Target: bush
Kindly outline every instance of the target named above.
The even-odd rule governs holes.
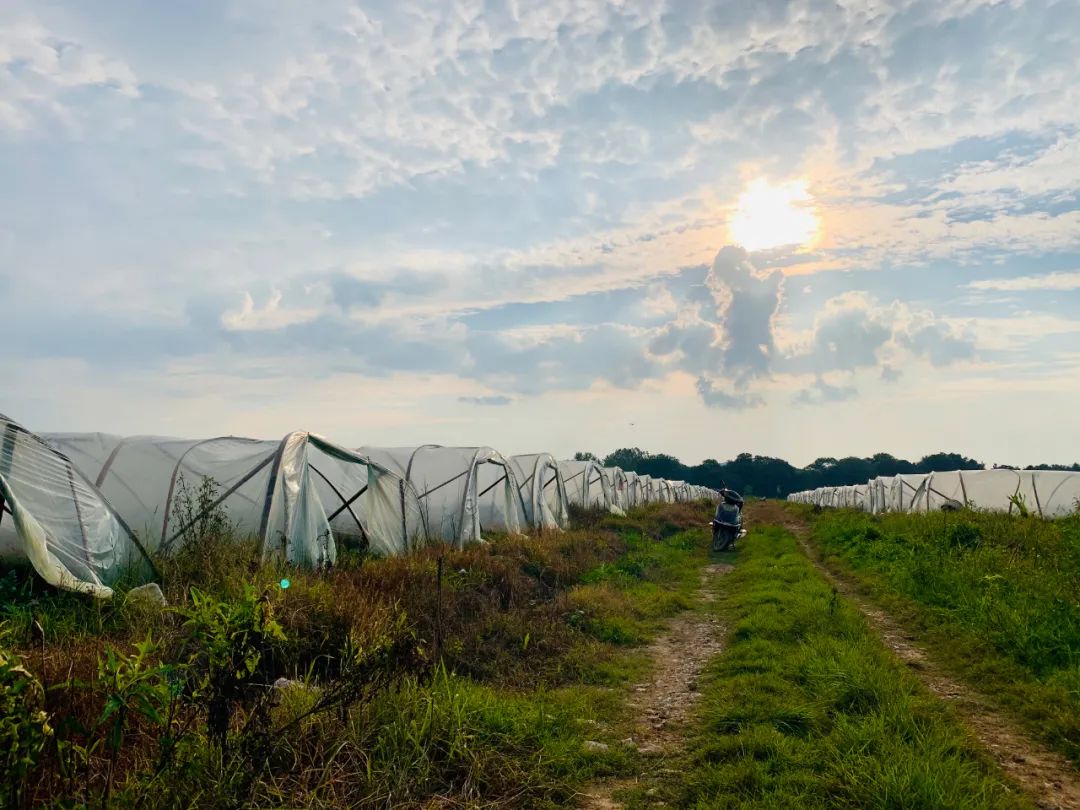
[[[980,544],[982,539],[982,532],[980,528],[968,522],[961,522],[949,526],[945,534],[947,545],[952,548],[965,550],[977,548]]]
[[[23,803],[27,777],[32,772],[53,732],[43,709],[44,691],[37,679],[25,668],[17,657],[0,647],[0,781],[6,794],[6,805],[16,808]]]

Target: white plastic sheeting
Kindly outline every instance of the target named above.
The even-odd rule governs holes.
[[[519,533],[526,522],[524,505],[514,469],[503,456],[490,447],[445,447],[437,445],[422,445],[417,447],[382,448],[378,447],[361,447],[360,453],[401,475],[416,491],[428,536],[461,546],[481,540],[483,528]]]
[[[614,507],[619,509],[609,488],[609,480],[613,480],[604,474],[602,467],[596,461],[560,460],[558,464],[566,485],[569,503],[584,508],[610,510]]]
[[[620,490],[620,485],[625,491],[625,475],[619,467],[600,467],[600,473],[603,478],[603,488],[608,494],[608,511],[617,515],[625,515],[625,508],[622,504],[622,494]]]
[[[144,582],[151,571],[148,557],[128,527],[96,488],[63,455],[47,445],[44,440],[0,414],[0,555],[7,561],[28,562],[45,581],[55,586],[104,598],[112,596],[111,585],[124,576]]]
[[[568,501],[565,482],[554,457],[546,453],[512,455],[509,460],[515,474],[525,510],[525,517],[530,527],[539,530],[565,529],[569,522]]]
[[[657,502],[657,498],[656,483],[651,476],[643,474],[639,474],[638,478],[642,493],[643,502],[649,504]]]
[[[460,545],[481,540],[483,530],[518,532],[525,528],[556,529],[568,526],[570,503],[617,513],[649,503],[717,498],[715,490],[602,466],[594,461],[558,461],[544,452],[505,458],[490,447],[343,448],[317,435],[298,430],[275,442],[230,436],[198,440],[151,436],[122,437],[98,433],[58,433],[36,436],[0,416],[0,557],[29,561],[45,580],[62,588],[109,596],[118,577],[149,578],[153,554],[175,551],[210,512],[221,512],[237,535],[258,538],[264,558],[280,558],[298,566],[319,567],[335,562],[339,541],[355,536],[378,554],[403,554],[433,538]]]
[[[337,554],[334,532],[364,537],[374,551],[387,554],[402,553],[423,539],[423,529],[417,496],[393,470],[308,432],[291,432],[278,442],[227,436],[201,440],[145,436],[121,437],[104,434],[48,434],[45,439],[70,457],[78,469],[91,479],[144,542],[148,551],[172,552],[201,515],[198,511],[221,510],[238,534],[260,539],[264,558],[279,557],[299,566],[316,567],[334,563]],[[209,478],[214,486],[209,503],[197,504],[196,491]]]
[[[926,512],[949,508],[965,507],[1014,513],[1022,506],[1030,513],[1049,518],[1062,516],[1075,512],[1080,501],[1080,473],[1063,471],[993,469],[984,470],[936,472],[875,478],[867,484],[854,487],[829,487],[791,494],[788,500],[828,507],[861,509],[872,513],[891,512]]]
[[[672,483],[664,478],[657,481],[657,499],[663,503],[672,503],[676,500]]]
[[[1066,471],[1022,471],[1003,469],[977,471],[962,471],[928,474],[911,499],[909,511],[934,511],[951,504],[1011,512],[1019,510],[1021,506],[1030,513],[1050,518],[1063,516],[1076,511],[1080,497],[1080,474]]]
[[[634,508],[646,503],[643,485],[638,474],[632,471],[626,471],[627,491],[627,500],[628,508]]]

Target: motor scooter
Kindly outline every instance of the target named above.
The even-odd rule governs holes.
[[[742,510],[744,503],[743,498],[735,491],[725,488],[720,491],[720,499],[715,516],[711,521],[712,533],[712,552],[722,552],[733,548],[736,541],[747,534],[743,527]]]

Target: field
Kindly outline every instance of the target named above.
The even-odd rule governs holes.
[[[0,678],[7,806],[302,807],[1075,807],[1080,800],[1075,769],[1080,734],[1078,585],[1080,524],[977,514],[873,517],[754,502],[747,512],[753,530],[734,553],[707,553],[708,504],[656,504],[622,518],[580,513],[571,533],[504,538],[458,551],[440,547],[392,560],[350,557],[320,575],[255,564],[249,548],[215,526],[162,568],[167,608],[127,597],[100,604],[47,589],[18,571],[3,578]],[[882,616],[923,656],[918,666],[898,651]],[[981,700],[953,700],[936,687],[944,678]],[[987,728],[1008,731],[1011,751],[989,743]]]
[[[813,538],[823,554],[917,631],[943,663],[1022,719],[1029,730],[1076,763],[1080,763],[1080,519],[1074,517],[1052,522],[990,513],[866,516],[854,512],[823,513],[814,523]]]

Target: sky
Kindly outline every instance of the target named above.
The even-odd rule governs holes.
[[[504,452],[605,453],[625,445],[674,454],[689,463],[754,451],[805,464],[820,456],[959,451],[991,464],[1080,461],[1080,2],[628,0],[293,2],[282,0],[190,0],[183,2],[4,0],[0,19],[0,410],[34,430],[272,437],[307,429],[345,445],[484,444]]]

